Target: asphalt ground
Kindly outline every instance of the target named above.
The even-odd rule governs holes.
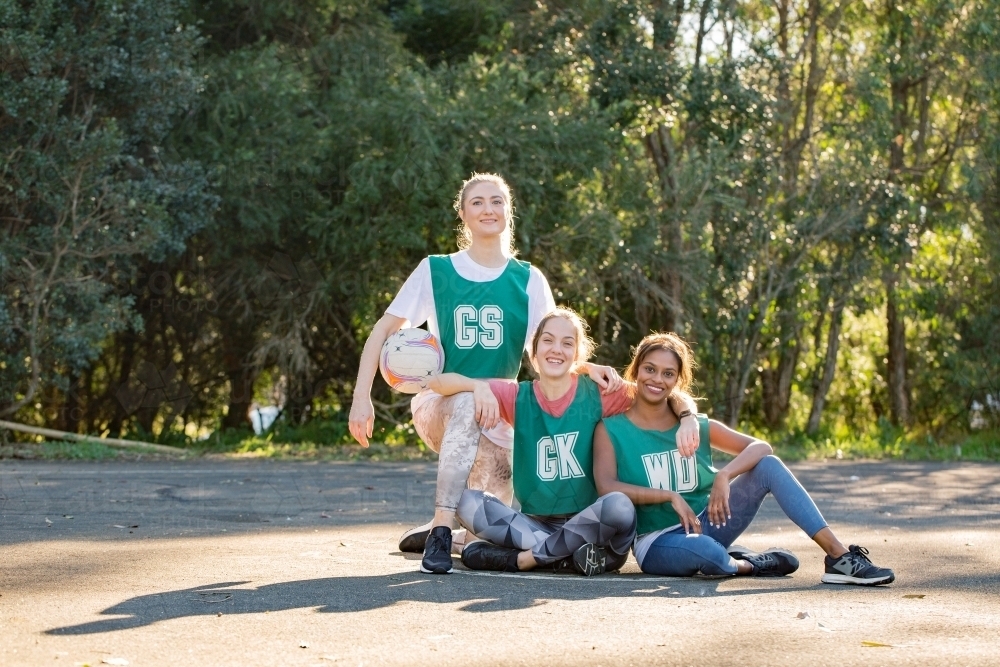
[[[397,552],[398,534],[430,518],[433,502],[433,463],[304,463],[194,460],[127,463],[0,462],[0,665],[351,665],[705,665],[998,664],[1000,648],[1000,465],[875,462],[791,465],[843,542],[868,546],[875,562],[895,569],[896,584],[875,588],[822,585],[822,553],[789,522],[770,498],[740,543],[751,548],[788,547],[800,556],[801,570],[786,578],[675,579],[642,575],[632,559],[622,573],[592,578],[535,574],[494,575],[461,571],[443,577],[419,573],[419,556]]]

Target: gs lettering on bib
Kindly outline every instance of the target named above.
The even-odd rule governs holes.
[[[596,485],[593,478],[593,432],[602,415],[602,405],[598,386],[589,377],[578,377],[574,399],[560,418],[543,411],[537,400],[532,381],[519,383],[515,405],[513,465],[513,480],[514,492],[524,513],[539,516],[574,514],[580,512],[597,499]]]
[[[460,305],[454,310],[455,328],[455,345],[461,349],[472,349],[478,345],[491,350],[499,348],[503,343],[503,310],[495,305],[485,305],[478,309],[471,305]]]
[[[527,335],[528,315],[528,301],[527,286],[530,275],[530,265],[511,258],[502,274],[492,281],[484,282],[469,281],[458,274],[449,256],[431,256],[429,259],[436,312],[445,359],[444,372],[454,372],[473,378],[496,378],[513,379],[517,376]]]

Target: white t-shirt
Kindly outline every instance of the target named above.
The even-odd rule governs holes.
[[[424,258],[409,276],[385,312],[404,319],[403,328],[420,326],[426,322],[429,330],[436,337],[440,336],[435,304],[429,258]],[[527,285],[528,303],[528,324],[524,346],[527,351],[532,335],[542,318],[556,306],[545,276],[536,267],[531,266]],[[449,255],[456,272],[463,278],[473,282],[489,282],[498,278],[506,270],[506,265],[496,268],[485,267],[474,262],[466,250]],[[483,432],[491,441],[502,447],[511,448],[513,443],[513,430],[511,426],[501,421],[496,428]],[[415,411],[427,402],[441,397],[438,393],[425,389],[411,400],[411,410]]]

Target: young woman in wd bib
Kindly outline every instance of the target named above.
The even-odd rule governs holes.
[[[622,493],[636,506],[638,536],[632,549],[643,572],[668,576],[719,575],[780,576],[794,572],[800,563],[790,551],[772,548],[760,554],[732,544],[747,529],[765,497],[771,493],[784,513],[826,553],[823,583],[867,585],[889,584],[895,579],[892,570],[874,565],[863,547],[843,545],[831,529],[807,492],[779,458],[773,456],[770,445],[699,414],[700,440],[693,458],[678,451],[676,440],[678,420],[668,401],[672,393],[690,387],[694,362],[690,347],[674,333],[650,334],[640,342],[624,377],[636,383],[636,401],[626,413],[604,419],[595,434],[594,450],[595,480],[599,494]],[[719,471],[712,462],[712,447],[736,457]]]

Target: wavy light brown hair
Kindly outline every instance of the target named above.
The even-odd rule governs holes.
[[[659,350],[664,350],[672,352],[678,360],[678,379],[672,392],[685,392],[690,393],[690,389],[693,384],[693,372],[696,366],[693,353],[688,343],[675,333],[668,332],[650,334],[643,338],[634,350],[632,360],[624,372],[623,376],[627,381],[635,382],[638,374],[638,369],[648,355]]]
[[[511,191],[509,186],[502,176],[494,173],[473,173],[470,178],[464,181],[453,203],[456,214],[463,209],[469,189],[476,184],[485,182],[494,184],[499,188],[507,204],[506,221],[505,231],[501,234],[501,245],[505,254],[509,257],[516,257],[517,251],[514,242],[514,207]],[[466,250],[472,245],[472,239],[471,232],[463,222],[459,228],[457,241],[459,249]]]
[[[576,331],[577,350],[574,360],[574,365],[587,361],[593,353],[596,345],[592,338],[587,334],[589,327],[584,318],[571,309],[563,307],[557,307],[542,318],[534,332],[531,342],[531,359],[535,359],[540,338],[547,323],[552,319],[561,318],[572,324]]]

